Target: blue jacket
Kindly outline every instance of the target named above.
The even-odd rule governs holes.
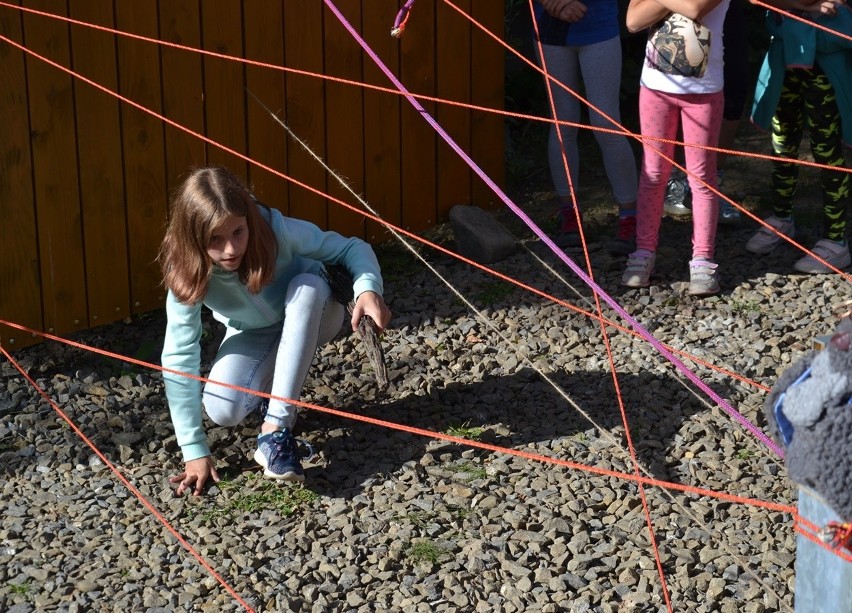
[[[256,295],[250,294],[235,272],[227,272],[214,265],[210,278],[208,291],[202,303],[212,310],[214,318],[232,328],[240,330],[268,327],[283,320],[286,292],[289,283],[296,275],[307,272],[321,274],[324,263],[345,265],[353,275],[354,297],[366,291],[382,294],[383,286],[378,263],[371,246],[358,238],[347,238],[333,232],[326,232],[309,222],[285,217],[277,210],[271,209],[267,218],[277,240],[278,256],[273,280]],[[181,376],[164,372],[165,389],[178,444],[186,461],[210,455],[202,420],[201,382]],[[181,304],[169,290],[166,302],[167,324],[161,362],[164,367],[195,375],[200,374],[201,304]]]
[[[757,81],[751,117],[756,126],[769,130],[780,99],[786,68],[812,68],[816,62],[829,79],[835,92],[842,122],[842,138],[845,143],[852,144],[852,42],[838,36],[793,19],[778,18],[774,12],[767,15],[767,26],[772,39]],[[852,10],[846,5],[841,5],[835,17],[820,15],[813,18],[816,23],[848,36],[852,35]]]

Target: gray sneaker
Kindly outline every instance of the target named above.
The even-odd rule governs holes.
[[[689,263],[690,273],[690,280],[688,290],[689,294],[695,296],[705,296],[717,294],[720,290],[718,268],[717,264],[709,260],[701,259],[694,259]]]
[[[621,285],[628,287],[635,288],[648,287],[650,284],[650,277],[654,269],[655,261],[655,253],[645,249],[640,249],[630,254],[628,258],[626,267],[622,277]]]
[[[758,255],[768,254],[784,241],[781,235],[782,234],[792,238],[796,232],[792,220],[779,219],[773,215],[763,220],[765,224],[770,227],[763,226],[750,238],[745,247],[747,251]]]
[[[817,256],[829,264],[834,268],[838,269],[842,269],[846,268],[852,264],[852,259],[846,240],[842,245],[836,242],[828,239],[820,239],[811,250],[813,254]],[[835,271],[810,255],[806,255],[795,263],[793,267],[796,271],[811,274],[818,274],[834,272]]]

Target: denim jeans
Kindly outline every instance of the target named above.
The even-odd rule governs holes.
[[[800,534],[797,539],[795,570],[795,613],[852,613],[852,563],[848,562]],[[799,493],[798,511],[801,516],[819,527],[823,527],[831,521],[841,521],[831,508],[811,490],[800,486]]]
[[[241,331],[228,327],[208,377],[213,381],[219,381],[297,401],[318,346],[332,340],[342,327],[345,308],[332,297],[330,288],[324,279],[312,274],[302,274],[295,277],[288,286],[283,322],[264,328]],[[255,395],[242,392],[208,382],[204,387],[203,400],[205,409],[212,421],[221,426],[235,426],[259,406],[262,399]],[[297,418],[297,405],[271,399],[265,421],[291,430]]]

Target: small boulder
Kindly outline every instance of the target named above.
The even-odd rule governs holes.
[[[479,263],[485,264],[497,262],[512,254],[517,246],[514,237],[487,212],[475,206],[463,205],[456,205],[449,210],[449,219],[456,241],[458,252],[462,255]]]

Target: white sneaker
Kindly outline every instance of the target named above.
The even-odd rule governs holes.
[[[786,220],[780,219],[774,216],[764,219],[765,223],[775,229],[775,231],[763,226],[749,240],[745,247],[747,251],[757,254],[767,254],[774,250],[784,239],[779,235],[782,234],[792,238],[796,232],[792,220]]]
[[[839,269],[843,269],[852,264],[852,259],[846,240],[842,245],[836,242],[828,239],[820,239],[810,251],[835,268]],[[810,255],[806,255],[795,263],[793,267],[796,271],[811,274],[817,274],[833,272],[832,268],[830,268]]]
[[[655,253],[645,249],[640,249],[629,255],[626,268],[623,274],[621,284],[624,286],[633,288],[648,287],[650,284],[650,276],[654,270],[655,260]]]
[[[716,263],[706,259],[694,259],[689,262],[690,278],[690,282],[688,288],[688,294],[695,296],[708,296],[718,294],[720,290],[718,267]]]

